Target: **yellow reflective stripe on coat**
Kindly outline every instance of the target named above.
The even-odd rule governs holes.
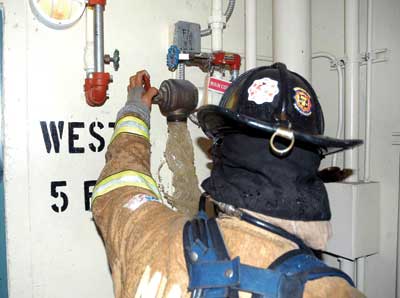
[[[93,191],[92,198],[92,205],[97,197],[105,194],[121,187],[128,186],[133,186],[143,188],[152,192],[157,198],[161,200],[161,196],[158,189],[157,184],[154,179],[149,176],[142,173],[131,170],[127,170],[110,176],[97,183]]]
[[[139,135],[149,140],[149,129],[147,125],[144,121],[139,118],[132,116],[127,116],[118,120],[115,127],[113,135],[111,139],[111,143],[119,134],[124,133],[128,133],[132,134]]]

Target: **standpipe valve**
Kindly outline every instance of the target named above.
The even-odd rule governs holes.
[[[91,106],[102,106],[108,98],[107,94],[108,86],[112,79],[110,74],[104,71],[104,63],[108,64],[113,61],[114,70],[118,70],[119,64],[119,54],[118,50],[115,50],[113,57],[104,54],[104,9],[106,4],[106,0],[88,0],[87,5],[93,8],[94,12],[94,72],[89,74],[85,80],[84,89],[87,103]]]

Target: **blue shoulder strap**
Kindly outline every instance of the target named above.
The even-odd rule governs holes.
[[[299,249],[297,250],[293,250],[286,253],[274,261],[268,268],[291,276],[306,273],[307,275],[307,281],[313,280],[328,276],[335,276],[340,277],[346,280],[350,285],[354,287],[354,284],[351,278],[346,274],[340,270],[328,266],[314,255],[306,252],[303,250]]]
[[[309,249],[300,249],[291,251],[281,256],[266,269],[240,264],[240,258],[230,259],[217,223],[215,219],[208,219],[204,212],[201,210],[197,218],[186,223],[183,233],[184,251],[189,277],[189,289],[192,293],[192,298],[238,298],[238,291],[243,291],[253,293],[253,298],[299,298],[303,297],[304,286],[307,281],[329,276],[336,276],[344,278],[353,286],[351,279],[341,271],[329,267],[312,255]]]
[[[183,234],[184,253],[186,261],[187,268],[189,275],[189,289],[192,293],[192,297],[200,298],[201,297],[227,297],[238,298],[237,292],[222,284],[218,278],[219,274],[215,270],[215,268],[220,269],[224,267],[219,264],[230,260],[230,259],[216,221],[215,219],[209,219],[204,211],[200,211],[197,217],[193,220],[186,223],[184,227]],[[215,277],[210,278],[211,275]]]

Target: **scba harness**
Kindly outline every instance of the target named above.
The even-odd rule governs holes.
[[[353,282],[349,276],[337,269],[329,267],[317,258],[310,249],[300,239],[280,228],[258,219],[244,212],[234,209],[228,205],[235,214],[230,214],[238,216],[243,220],[293,241],[298,245],[299,249],[289,251],[277,259],[266,269],[245,265],[240,262],[240,257],[230,258],[215,218],[209,218],[202,209],[195,219],[186,223],[183,233],[184,251],[189,277],[189,289],[192,293],[192,298],[237,298],[239,291],[252,293],[253,298],[302,298],[306,281],[313,280],[329,276],[341,277],[354,287]]]

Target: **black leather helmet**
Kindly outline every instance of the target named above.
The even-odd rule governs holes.
[[[302,142],[320,149],[322,156],[351,148],[363,144],[362,140],[344,140],[324,136],[324,119],[322,110],[314,90],[310,84],[300,75],[288,70],[284,64],[276,63],[272,65],[255,68],[244,73],[237,78],[224,93],[219,105],[207,105],[200,108],[197,115],[200,126],[207,136],[211,138],[219,138],[229,133],[256,130],[271,134],[270,141],[271,148],[276,154],[284,155],[290,151],[295,142]],[[288,145],[284,148],[275,145],[275,136],[288,140]]]

